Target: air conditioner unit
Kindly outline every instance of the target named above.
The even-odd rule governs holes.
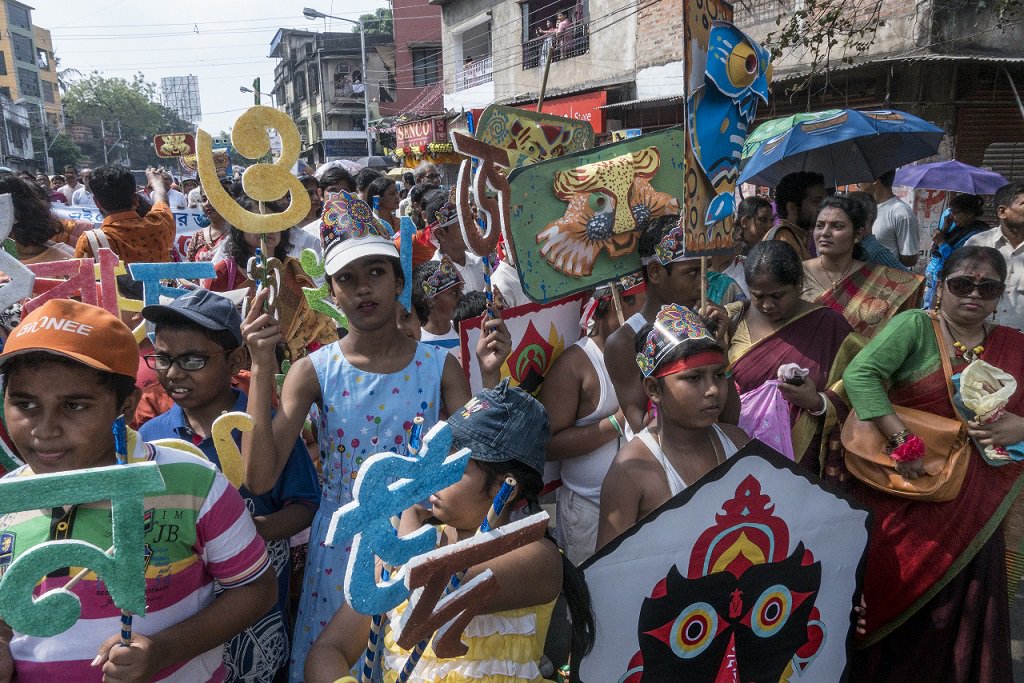
[[[339,63],[336,68],[336,73],[340,75],[349,73],[349,66],[343,63]]]

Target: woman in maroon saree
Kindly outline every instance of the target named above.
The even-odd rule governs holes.
[[[974,447],[958,497],[948,502],[920,502],[876,490],[850,478],[849,490],[873,512],[864,583],[867,628],[854,661],[852,680],[928,680],[985,682],[1012,681],[1009,635],[1006,547],[1001,526],[1024,482],[1021,465],[989,466]],[[885,437],[899,441],[904,427],[891,405],[909,407],[952,419],[958,418],[949,400],[940,352],[950,355],[953,373],[960,372],[974,355],[1014,376],[1020,384],[1024,378],[1024,335],[1016,330],[984,322],[997,305],[998,297],[985,299],[979,285],[989,286],[988,296],[1006,279],[1006,265],[998,251],[988,248],[965,248],[952,254],[942,274],[940,311],[941,345],[936,341],[928,311],[907,311],[896,316],[850,365],[843,378],[852,403],[860,418],[873,421]],[[1006,407],[1006,415],[985,427],[970,422],[970,434],[983,444],[1010,445],[1024,438],[1024,392],[1018,390]],[[896,468],[910,480],[917,476],[920,461],[900,461]]]
[[[745,273],[752,300],[727,306],[733,324],[729,355],[734,380],[741,395],[751,391],[776,378],[780,365],[793,363],[810,371],[801,386],[782,384],[779,388],[790,405],[794,458],[813,472],[840,479],[846,474],[838,444],[838,427],[848,410],[841,386],[842,371],[864,343],[843,316],[834,310],[801,299],[803,269],[797,253],[784,241],[765,241],[754,246],[745,263]]]

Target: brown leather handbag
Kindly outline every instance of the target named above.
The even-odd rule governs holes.
[[[841,441],[845,451],[845,460],[848,471],[859,480],[876,489],[898,496],[920,501],[941,502],[952,500],[958,495],[965,477],[972,448],[964,422],[910,408],[894,405],[895,413],[909,430],[923,440],[927,450],[924,460],[925,474],[914,480],[906,480],[896,471],[894,461],[883,451],[887,440],[872,422],[858,419],[855,412],[851,412],[842,428]],[[951,363],[945,350],[937,319],[932,315],[932,324],[938,346],[950,401],[955,413],[959,414],[953,402]]]

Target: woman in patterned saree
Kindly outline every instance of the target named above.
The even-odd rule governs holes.
[[[863,338],[856,334],[844,317],[830,308],[802,300],[800,295],[804,274],[798,254],[787,242],[763,241],[751,248],[744,265],[746,280],[750,290],[751,302],[737,302],[726,307],[732,322],[732,334],[728,353],[734,380],[741,395],[759,388],[767,381],[776,379],[780,365],[794,363],[810,372],[800,385],[781,383],[780,390],[789,403],[794,457],[812,472],[841,480],[845,472],[838,443],[838,427],[849,411],[839,383],[847,364],[863,345]]]
[[[851,680],[890,681],[1012,681],[1010,653],[1006,547],[1002,523],[1024,482],[1020,464],[990,465],[973,446],[958,496],[947,502],[922,502],[874,489],[850,477],[851,492],[873,512],[863,586],[867,625],[853,662]],[[917,309],[899,314],[852,360],[843,377],[852,406],[862,420],[870,420],[887,440],[898,472],[909,481],[923,474],[921,441],[910,433],[894,411],[893,404],[957,420],[950,400],[940,354],[948,354],[954,374],[976,357],[1024,381],[1024,333],[988,321],[1005,287],[1007,265],[998,251],[985,247],[966,247],[952,253],[940,275],[940,300],[936,314]],[[998,419],[986,425],[968,422],[969,433],[980,446],[1015,444],[1024,438],[1024,392],[1017,390]],[[930,315],[937,315],[939,335],[934,333]]]
[[[844,196],[827,197],[821,205],[813,236],[818,255],[803,262],[805,273],[803,299],[827,306],[843,314],[855,331],[870,339],[898,312],[918,307],[923,277],[914,274],[858,259],[857,243],[867,230],[865,210],[861,203]]]

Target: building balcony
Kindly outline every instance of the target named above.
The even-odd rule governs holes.
[[[463,65],[456,70],[455,87],[455,91],[462,91],[492,81],[493,68],[492,65],[492,54]]]
[[[542,65],[542,58],[548,51],[548,40],[551,46],[550,51],[552,61],[558,61],[573,58],[589,52],[589,25],[585,23],[573,23],[565,31],[558,33],[553,33],[528,40],[522,44],[523,70],[532,69]]]

